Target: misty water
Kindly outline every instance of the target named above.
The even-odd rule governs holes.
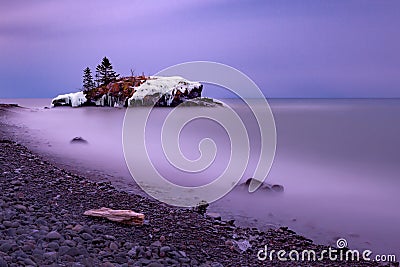
[[[292,100],[277,99],[269,101],[274,115],[277,132],[277,143],[275,159],[266,182],[284,185],[284,194],[273,194],[260,190],[250,194],[245,188],[238,186],[226,196],[211,205],[210,210],[221,213],[224,219],[235,219],[238,225],[257,227],[264,231],[270,227],[286,226],[317,242],[334,246],[337,238],[346,238],[351,248],[370,249],[375,253],[396,254],[400,258],[400,214],[397,209],[400,202],[400,139],[400,100],[368,99],[342,100],[304,99]],[[14,134],[19,140],[33,150],[49,156],[64,166],[84,172],[88,175],[108,177],[119,188],[134,192],[140,192],[125,163],[122,145],[122,126],[126,109],[89,107],[81,108],[63,108],[43,109],[49,105],[50,99],[4,99],[0,102],[18,103],[28,109],[14,109],[13,115],[7,117],[8,122],[17,127]],[[169,165],[162,152],[160,141],[160,131],[163,121],[171,110],[170,108],[158,108],[153,111],[147,128],[149,135],[147,141],[150,157],[156,168],[174,183],[190,186],[206,184],[216,178],[228,163],[228,156],[231,146],[228,136],[221,125],[205,120],[197,120],[185,126],[180,137],[182,151],[187,158],[194,159],[200,156],[198,148],[199,142],[206,137],[213,139],[217,147],[217,155],[210,168],[200,173],[192,174],[180,172]],[[250,111],[240,100],[223,100],[233,107],[245,123],[250,138],[250,159],[241,181],[253,176],[260,151],[259,129]],[[87,140],[89,144],[71,144],[70,140],[78,135]],[[182,112],[196,114],[199,108],[185,108]],[[215,113],[221,108],[213,108]]]

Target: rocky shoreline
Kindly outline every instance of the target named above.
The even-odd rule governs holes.
[[[258,260],[257,253],[267,245],[269,250],[297,250],[312,249],[318,252],[328,247],[318,245],[286,228],[264,230],[236,227],[233,222],[222,221],[218,216],[205,216],[193,210],[173,208],[145,197],[117,190],[109,182],[96,182],[87,177],[77,175],[53,165],[21,145],[10,140],[4,131],[0,131],[0,186],[1,190],[0,207],[0,267],[8,266],[198,266],[383,266],[373,262],[344,262],[324,260],[320,261],[279,261],[278,259],[263,261]],[[106,207],[117,209],[129,209],[145,214],[145,223],[140,226],[130,226],[82,215],[87,209]]]

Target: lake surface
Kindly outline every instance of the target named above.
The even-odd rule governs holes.
[[[266,182],[284,185],[284,194],[271,194],[261,190],[251,194],[239,185],[227,195],[211,205],[210,210],[221,213],[225,219],[235,219],[237,224],[257,227],[263,230],[269,227],[286,226],[320,243],[335,245],[337,238],[346,238],[351,248],[370,249],[375,253],[396,254],[400,259],[400,215],[398,207],[400,198],[400,100],[370,99],[295,99],[275,99],[269,101],[274,115],[277,133],[277,143],[275,159]],[[0,99],[0,102],[18,103],[30,109],[16,109],[12,116],[7,116],[7,122],[19,128],[14,133],[19,140],[33,150],[48,155],[72,169],[82,170],[89,175],[109,177],[114,184],[122,189],[135,192],[139,190],[131,176],[125,163],[122,144],[122,128],[125,110],[113,108],[63,108],[43,109],[50,104],[50,99]],[[162,152],[159,135],[161,126],[171,108],[158,108],[152,111],[148,128],[148,145],[150,158],[158,170],[166,175],[168,180],[178,184],[190,186],[209,183],[224,170],[231,147],[228,136],[221,125],[202,119],[189,124],[181,132],[180,141],[184,155],[193,160],[200,156],[198,146],[202,139],[208,137],[214,140],[218,149],[215,160],[208,170],[195,174],[181,173],[171,167]],[[250,111],[240,100],[223,100],[236,111],[244,122],[249,135],[250,145],[250,160],[243,175],[238,174],[243,181],[252,176],[260,153],[259,129]],[[71,138],[80,136],[89,141],[87,145],[70,143]],[[186,108],[183,112],[196,114],[199,108]]]

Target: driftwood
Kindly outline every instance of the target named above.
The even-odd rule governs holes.
[[[96,217],[99,217],[106,218],[111,221],[118,222],[131,225],[134,224],[138,225],[142,225],[144,221],[144,214],[133,212],[135,211],[129,210],[114,210],[109,208],[101,207],[103,208],[89,210],[84,212],[84,215]]]

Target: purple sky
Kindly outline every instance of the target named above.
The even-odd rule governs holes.
[[[168,66],[186,61],[207,60],[228,64],[244,72],[258,84],[267,97],[400,97],[400,0],[354,1],[237,1],[233,0],[219,1],[204,0],[194,1],[108,1],[29,1],[11,0],[1,2],[0,13],[0,97],[53,97],[60,93],[75,91],[81,87],[82,71],[87,65],[94,69],[104,55],[109,57],[116,70],[124,75],[129,75],[131,67],[140,73],[152,74]],[[215,94],[208,90],[206,94],[224,96],[224,90]]]

